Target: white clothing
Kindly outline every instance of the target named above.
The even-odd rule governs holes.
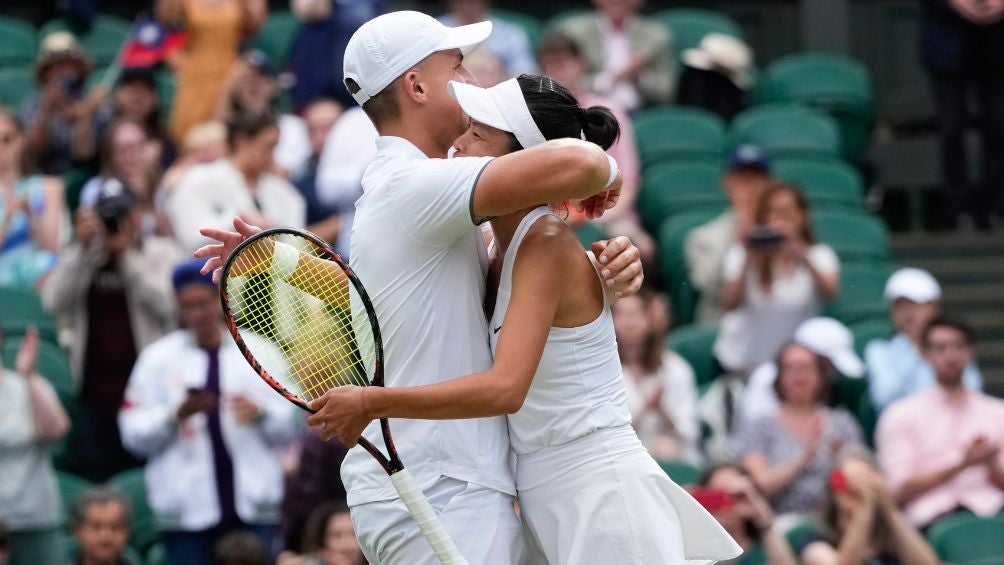
[[[280,226],[301,228],[305,225],[306,207],[303,197],[288,181],[270,173],[263,174],[259,179],[255,191],[249,190],[245,178],[227,158],[218,161],[194,166],[184,174],[169,197],[166,211],[176,238],[182,247],[190,252],[211,241],[199,233],[199,229],[209,227],[232,230],[233,217],[251,211],[259,211]]]
[[[696,380],[693,369],[683,357],[671,350],[664,350],[662,357],[662,365],[655,374],[639,378],[626,366],[622,366],[626,388],[628,404],[635,430],[640,440],[656,459],[682,459],[695,464],[701,463],[698,445],[700,437],[700,428],[697,415],[697,393]],[[652,411],[640,414],[649,400],[661,388],[659,407],[672,420],[672,427],[668,429],[659,414]]]
[[[528,539],[523,563],[575,564],[588,563],[673,564],[704,563],[736,556],[742,551],[721,527],[694,499],[674,483],[647,453],[631,426],[610,309],[606,303],[596,320],[576,328],[551,327],[535,376],[521,410],[508,416],[510,435],[516,457],[516,483]],[[498,333],[493,330],[502,326],[512,293],[512,273],[521,242],[536,221],[551,214],[545,206],[530,211],[519,224],[504,257],[492,326],[492,348],[497,345]]]
[[[741,400],[738,407],[740,416],[743,422],[747,424],[757,419],[775,415],[780,405],[774,387],[777,375],[777,366],[775,362],[771,361],[760,365],[751,373],[743,390]]]
[[[534,379],[520,410],[508,416],[509,436],[513,450],[518,455],[535,452],[546,447],[561,445],[600,429],[629,425],[631,421],[610,309],[605,303],[600,315],[587,325],[573,328],[552,327]],[[541,218],[551,214],[547,207],[538,207],[527,214],[519,224],[504,257],[492,321],[491,347],[494,352],[504,322],[512,292],[512,275],[520,244],[533,225]]]
[[[188,388],[204,388],[207,379],[208,355],[197,344],[189,331],[177,330],[152,343],[141,351],[130,377],[118,421],[123,444],[131,452],[148,459],[145,471],[148,499],[161,528],[189,531],[203,530],[218,524],[220,517],[214,472],[212,447],[205,413],[195,414],[179,424],[176,418],[177,409],[186,397]],[[250,367],[229,335],[224,335],[218,352],[222,435],[233,463],[236,511],[245,524],[278,523],[283,491],[283,477],[276,448],[292,438],[295,431],[294,406],[270,389]],[[228,405],[228,397],[244,394],[263,411],[262,420],[244,424],[238,423]]]
[[[367,168],[363,178],[363,195],[358,201],[352,232],[352,264],[373,303],[383,338],[387,387],[433,384],[488,369],[492,363],[483,304],[488,257],[481,231],[471,219],[471,201],[478,176],[492,158],[430,159],[406,139],[385,136],[377,139],[378,156]],[[504,416],[488,418],[438,421],[432,420],[391,419],[390,425],[401,459],[424,491],[445,476],[515,495],[514,481],[509,463],[510,452]],[[341,468],[349,507],[399,498],[387,475],[364,449],[351,448]],[[371,423],[362,435],[379,447],[383,444],[378,422]]]
[[[520,521],[513,511],[514,496],[468,482],[447,478],[438,482],[424,493],[460,552],[470,564],[497,565],[511,565],[519,562],[522,549],[522,529]],[[428,541],[418,530],[402,502],[398,499],[367,503],[352,507],[351,514],[355,532],[368,562],[383,565],[439,565],[439,561],[430,550]]]
[[[744,271],[747,253],[743,244],[734,243],[727,252],[724,259],[723,270],[726,281],[736,281],[745,274],[743,303],[722,317],[719,335],[714,345],[715,356],[726,370],[737,372],[748,372],[760,364],[773,359],[783,345],[792,339],[798,326],[819,313],[822,307],[822,301],[808,268],[799,264],[790,273],[782,274],[775,269],[773,282],[769,295],[763,291],[756,268]],[[815,244],[808,250],[807,259],[818,272],[829,275],[839,273],[839,260],[832,248],[824,244]]]
[[[595,86],[598,91],[619,102],[621,106],[630,111],[637,109],[641,104],[641,97],[635,87],[628,81],[622,80],[616,82],[614,77],[622,72],[631,64],[632,56],[631,38],[626,27],[618,29],[606,18],[600,17],[600,33],[603,44],[604,64],[602,73],[595,78]]]
[[[276,121],[280,132],[279,141],[273,152],[273,161],[280,167],[291,173],[294,178],[300,173],[307,164],[312,152],[309,136],[308,127],[304,119],[293,114],[281,114]]]
[[[361,107],[353,106],[341,115],[326,137],[319,161],[316,179],[316,190],[319,201],[323,204],[337,209],[342,220],[340,233],[335,244],[336,251],[349,260],[351,233],[356,200],[362,195],[362,179],[365,169],[377,155],[376,140],[379,134]]]

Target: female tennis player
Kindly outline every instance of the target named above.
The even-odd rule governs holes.
[[[489,286],[499,289],[488,301],[494,365],[488,370],[437,384],[414,387],[338,387],[310,405],[320,411],[307,422],[325,426],[321,437],[335,437],[352,446],[366,425],[375,418],[456,419],[508,414],[509,435],[516,458],[517,491],[528,540],[524,562],[560,564],[595,563],[669,564],[713,562],[737,556],[742,551],[710,515],[664,473],[641,444],[631,426],[612,320],[599,275],[572,230],[546,206],[537,206],[491,220],[498,252],[489,274]],[[454,144],[457,156],[499,156],[559,138],[579,137],[608,148],[619,136],[617,121],[605,107],[581,108],[568,90],[545,77],[523,75],[488,89],[452,82],[449,90],[472,120],[469,128]]]

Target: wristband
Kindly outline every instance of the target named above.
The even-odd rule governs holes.
[[[278,277],[282,280],[287,280],[296,270],[299,260],[299,253],[292,247],[286,244],[280,242],[276,242],[274,247],[270,270]]]
[[[608,154],[605,154],[608,160],[610,172],[608,180],[604,188],[605,189],[609,188],[615,181],[618,174],[619,170],[616,160]]]

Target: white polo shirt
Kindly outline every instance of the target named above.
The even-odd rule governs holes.
[[[404,138],[384,136],[377,139],[378,155],[367,168],[362,179],[363,195],[357,202],[351,237],[351,263],[373,301],[383,337],[386,387],[433,384],[490,368],[492,362],[487,324],[483,308],[488,257],[481,231],[473,224],[471,203],[475,182],[491,158],[430,159]],[[445,475],[515,495],[513,474],[509,464],[510,447],[505,416],[445,421],[392,419],[390,427],[402,461],[424,490]],[[398,498],[388,478],[368,453],[358,447],[351,449],[341,468],[350,506]],[[363,435],[376,446],[384,448],[378,422],[372,422]]]

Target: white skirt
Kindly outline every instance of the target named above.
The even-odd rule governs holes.
[[[709,513],[684,490],[672,481],[646,451],[629,425],[620,428],[599,430],[569,443],[517,457],[516,468],[518,496],[527,542],[522,563],[526,565],[637,564],[705,564],[735,558],[743,551]]]

